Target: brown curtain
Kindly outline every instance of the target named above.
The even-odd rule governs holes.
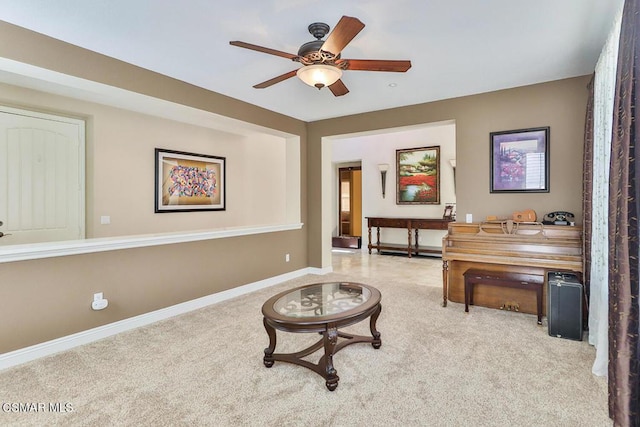
[[[592,76],[587,88],[589,93],[585,121],[583,160],[583,256],[583,280],[585,293],[587,302],[589,301],[590,287],[591,253],[592,231],[592,209],[593,187],[593,159],[594,131],[593,127],[594,115],[594,86],[595,74]]]
[[[638,57],[640,53],[640,44],[637,33],[640,29],[640,0],[626,0],[623,12],[618,57],[610,168],[609,207],[609,329],[609,412],[616,426],[640,426],[639,329],[639,243],[638,226],[640,165],[636,160],[636,140],[638,133],[636,102],[639,87],[638,78]]]

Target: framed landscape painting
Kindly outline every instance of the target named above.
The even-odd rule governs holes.
[[[490,193],[513,193],[534,192],[538,193],[549,192],[549,127],[496,132],[490,133],[490,156],[491,168]]]
[[[225,210],[225,165],[226,159],[222,157],[161,149],[155,149],[155,213]]]
[[[397,169],[397,198],[396,203],[400,205],[423,204],[440,204],[440,146],[427,147],[396,150]]]

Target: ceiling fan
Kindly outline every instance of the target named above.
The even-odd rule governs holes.
[[[297,75],[304,82],[319,89],[327,86],[335,96],[346,95],[349,91],[340,78],[343,70],[362,71],[405,72],[411,67],[411,62],[407,60],[377,60],[355,59],[342,59],[340,54],[345,47],[365,26],[358,18],[343,16],[325,41],[321,40],[329,31],[330,27],[324,23],[313,23],[308,26],[308,30],[317,40],[305,43],[299,48],[297,55],[239,41],[230,41],[231,45],[282,57],[301,63],[301,67],[253,86],[259,89],[268,87]]]

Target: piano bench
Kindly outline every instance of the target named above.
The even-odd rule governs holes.
[[[544,276],[539,275],[500,271],[491,271],[473,268],[466,270],[464,274],[465,312],[469,312],[469,305],[473,305],[473,286],[479,284],[531,290],[536,292],[537,304],[537,321],[538,325],[542,325],[542,299],[544,280]]]

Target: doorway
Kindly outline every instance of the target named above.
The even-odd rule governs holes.
[[[332,247],[361,248],[362,224],[362,174],[361,167],[340,167],[338,171],[338,236],[333,238]]]

